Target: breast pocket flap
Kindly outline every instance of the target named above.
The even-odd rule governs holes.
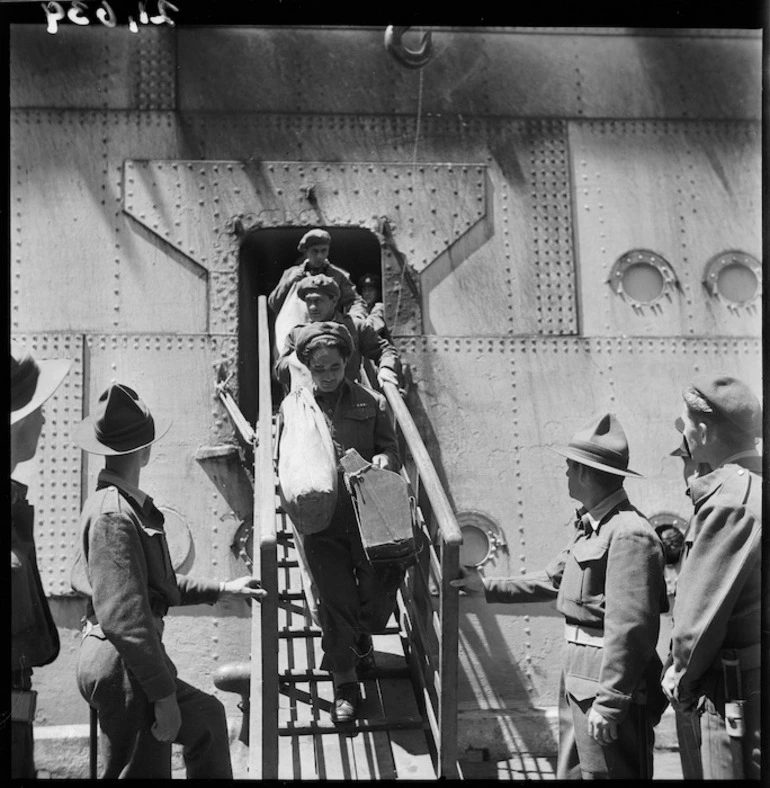
[[[572,554],[577,562],[582,565],[588,563],[600,560],[606,556],[609,546],[608,542],[602,540],[592,539],[575,544],[572,550]]]

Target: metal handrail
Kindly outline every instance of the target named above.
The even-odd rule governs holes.
[[[259,548],[259,561],[254,560],[254,571],[258,568],[260,581],[267,594],[260,604],[252,606],[252,626],[251,653],[261,655],[259,660],[252,658],[251,679],[249,771],[251,779],[270,779],[278,777],[278,702],[279,698],[278,653],[278,589],[277,536],[272,431],[271,355],[266,296],[259,296],[257,306],[257,334],[259,390],[259,409],[256,435],[254,501],[254,510],[258,515],[258,531],[255,522],[254,535],[254,549]]]
[[[459,597],[458,590],[450,585],[450,581],[459,576],[459,549],[463,540],[462,533],[429,454],[414,421],[395,384],[386,381],[383,386],[384,393],[393,411],[415,465],[418,476],[435,518],[440,538],[439,551],[440,583],[438,588],[440,633],[438,638],[439,654],[438,710],[431,706],[431,694],[427,689],[427,682],[421,677],[426,709],[433,733],[437,751],[437,769],[439,777],[453,778],[458,776],[457,761],[457,704]],[[420,635],[419,625],[411,634]]]

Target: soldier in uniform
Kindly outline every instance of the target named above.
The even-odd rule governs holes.
[[[614,414],[607,413],[594,418],[572,438],[568,446],[552,449],[566,458],[569,495],[581,503],[569,543],[544,571],[510,579],[482,578],[476,568],[461,567],[461,578],[450,583],[468,593],[484,593],[487,602],[519,603],[556,599],[557,608],[565,618],[565,640],[560,698],[559,779],[635,779],[652,777],[653,726],[658,722],[666,703],[658,686],[662,665],[656,651],[661,612],[668,610],[662,545],[651,524],[630,502],[623,486],[623,478],[640,476],[628,467],[629,453],[626,435]]]
[[[49,664],[58,656],[60,645],[58,633],[45,596],[36,559],[34,532],[34,510],[27,500],[27,487],[11,477],[11,605],[12,627],[11,650],[11,778],[35,779],[33,724],[37,696],[32,687],[32,669]],[[59,386],[71,368],[72,362],[68,360],[36,360],[27,350],[12,344],[11,351],[11,402],[10,423],[11,475],[17,465],[34,458],[44,422],[43,405]]]
[[[285,270],[278,284],[268,297],[268,305],[276,316],[294,287],[305,277],[323,274],[333,279],[340,289],[339,306],[340,310],[363,319],[367,317],[366,304],[351,281],[347,272],[331,263],[328,259],[331,242],[331,234],[316,227],[304,234],[298,245],[298,250],[306,255],[303,262]]]
[[[340,290],[336,282],[330,277],[320,274],[303,279],[298,286],[297,295],[307,304],[309,323],[333,321],[345,326],[353,340],[352,352],[347,360],[346,377],[360,383],[362,358],[370,360],[377,365],[377,379],[381,385],[385,380],[399,385],[400,362],[397,350],[391,342],[381,336],[366,322],[349,314],[345,315],[339,310]],[[291,382],[291,365],[296,347],[297,337],[302,325],[291,330],[287,336],[285,346],[275,365],[276,378],[288,388]]]
[[[304,549],[312,577],[317,586],[323,651],[322,669],[331,671],[334,685],[334,699],[330,717],[335,724],[350,723],[355,719],[360,699],[358,679],[373,668],[372,636],[383,629],[395,609],[397,590],[404,576],[404,570],[397,567],[373,567],[368,561],[362,542],[350,494],[339,470],[336,506],[326,530],[304,536]],[[384,396],[347,379],[345,375],[346,362],[354,347],[348,330],[338,322],[308,323],[300,329],[297,339],[297,356],[311,372],[313,396],[328,424],[338,461],[348,449],[355,448],[368,463],[397,473],[401,466],[397,438]]]
[[[758,399],[745,383],[727,374],[697,378],[683,393],[682,434],[694,462],[709,464],[713,471],[690,478],[689,486],[694,512],[686,535],[684,560],[678,579],[674,608],[670,664],[663,678],[663,689],[676,710],[700,716],[702,776],[706,779],[760,779],[760,723],[761,537],[762,459],[756,449],[756,439],[762,436],[762,410]]]
[[[209,603],[228,597],[259,599],[266,594],[251,575],[223,582],[174,573],[166,540],[163,515],[139,485],[141,469],[149,462],[152,445],[168,431],[171,421],[156,423],[147,406],[130,387],[114,383],[101,396],[94,413],[79,424],[74,441],[85,451],[105,457],[105,468],[99,473],[96,491],[85,502],[81,516],[81,551],[72,570],[72,589],[88,599],[77,669],[79,692],[97,712],[102,735],[103,778],[171,779],[171,742],[182,744],[188,779],[232,779],[232,771],[226,717],[221,701],[179,679],[162,641],[165,616],[170,606]]]

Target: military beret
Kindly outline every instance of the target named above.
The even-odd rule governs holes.
[[[318,292],[326,294],[336,300],[340,299],[341,291],[334,279],[324,274],[317,274],[301,279],[297,287],[297,296],[304,301],[307,295],[312,292]]]
[[[320,229],[313,229],[304,234],[298,245],[298,251],[305,251],[308,247],[316,245],[331,245],[331,237],[329,233]]]
[[[361,290],[365,287],[368,286],[374,287],[379,289],[381,285],[379,276],[367,274],[359,279],[358,284],[358,289]]]
[[[733,377],[726,375],[702,376],[692,381],[691,387],[710,405],[716,416],[730,423],[743,432],[754,437],[762,437],[762,409],[758,398],[745,383]]]
[[[315,323],[308,323],[301,327],[296,338],[295,347],[297,358],[307,367],[310,354],[320,344],[320,340],[331,340],[331,344],[338,346],[343,356],[349,358],[354,350],[353,340],[347,328],[340,323],[332,321],[326,321]]]

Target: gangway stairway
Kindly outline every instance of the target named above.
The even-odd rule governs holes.
[[[334,692],[330,675],[321,669],[320,630],[314,623],[302,586],[301,563],[291,526],[277,495],[275,419],[271,393],[270,352],[266,297],[258,297],[259,416],[256,433],[245,420],[230,396],[219,393],[243,441],[254,448],[254,521],[251,538],[252,571],[268,594],[261,603],[252,605],[251,659],[248,686],[248,779],[428,779],[460,777],[457,760],[457,691],[458,591],[448,583],[458,575],[461,532],[434,467],[413,420],[395,385],[385,384],[384,391],[394,415],[402,448],[403,472],[416,502],[417,536],[421,544],[417,564],[409,568],[398,594],[398,606],[385,632],[373,636],[376,667],[373,675],[361,679],[362,701],[356,722],[336,727],[328,718]]]
[[[435,779],[430,738],[425,731],[428,726],[421,712],[407,661],[410,646],[398,621],[403,614],[404,600],[399,594],[399,609],[384,633],[373,636],[376,670],[360,679],[362,695],[357,721],[351,725],[335,726],[329,718],[333,695],[330,673],[319,670],[322,654],[320,647],[321,631],[313,622],[303,589],[294,534],[285,513],[278,507],[278,654],[279,684],[278,732],[278,779]]]

